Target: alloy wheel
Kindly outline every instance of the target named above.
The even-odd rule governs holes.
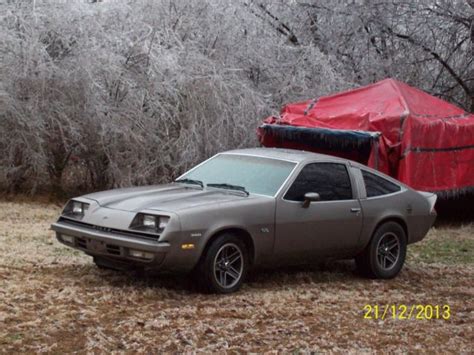
[[[235,286],[242,277],[244,260],[242,251],[235,243],[225,243],[218,251],[214,259],[213,269],[216,282],[223,288],[227,289]]]
[[[391,232],[387,232],[380,239],[377,246],[377,262],[383,270],[389,270],[393,268],[397,263],[399,259],[400,255],[400,241],[397,235]]]

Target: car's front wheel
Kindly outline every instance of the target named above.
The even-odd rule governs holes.
[[[373,278],[378,278],[387,279],[395,277],[399,273],[403,266],[405,260],[407,244],[407,240],[405,232],[401,225],[395,222],[390,221],[383,224],[377,228],[370,242],[362,253],[356,257],[356,263],[359,271],[366,276]]]
[[[223,293],[229,293],[237,291],[241,286],[245,278],[248,266],[248,252],[245,243],[236,235],[226,233],[221,235],[211,242],[201,260],[197,270],[201,286],[206,292]]]

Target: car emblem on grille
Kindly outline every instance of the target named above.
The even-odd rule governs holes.
[[[99,226],[94,225],[93,228],[97,230],[107,232],[111,232],[112,230],[111,228]]]

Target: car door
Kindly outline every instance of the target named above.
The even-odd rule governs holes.
[[[274,254],[280,259],[320,256],[340,255],[355,249],[360,235],[363,219],[361,208],[359,201],[355,196],[357,191],[354,187],[354,179],[349,173],[348,167],[345,163],[323,162],[314,162],[304,166],[286,192],[276,202],[276,224]],[[309,192],[317,192],[320,196],[320,201],[311,202],[307,208],[303,207],[304,195]]]

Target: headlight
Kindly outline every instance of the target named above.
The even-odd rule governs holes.
[[[132,229],[152,233],[162,233],[166,227],[170,217],[165,216],[161,216],[138,213],[135,217],[130,226],[130,229]]]
[[[89,204],[78,201],[72,200],[70,200],[67,204],[62,213],[62,215],[73,218],[78,219],[82,219],[86,210],[89,208]]]

